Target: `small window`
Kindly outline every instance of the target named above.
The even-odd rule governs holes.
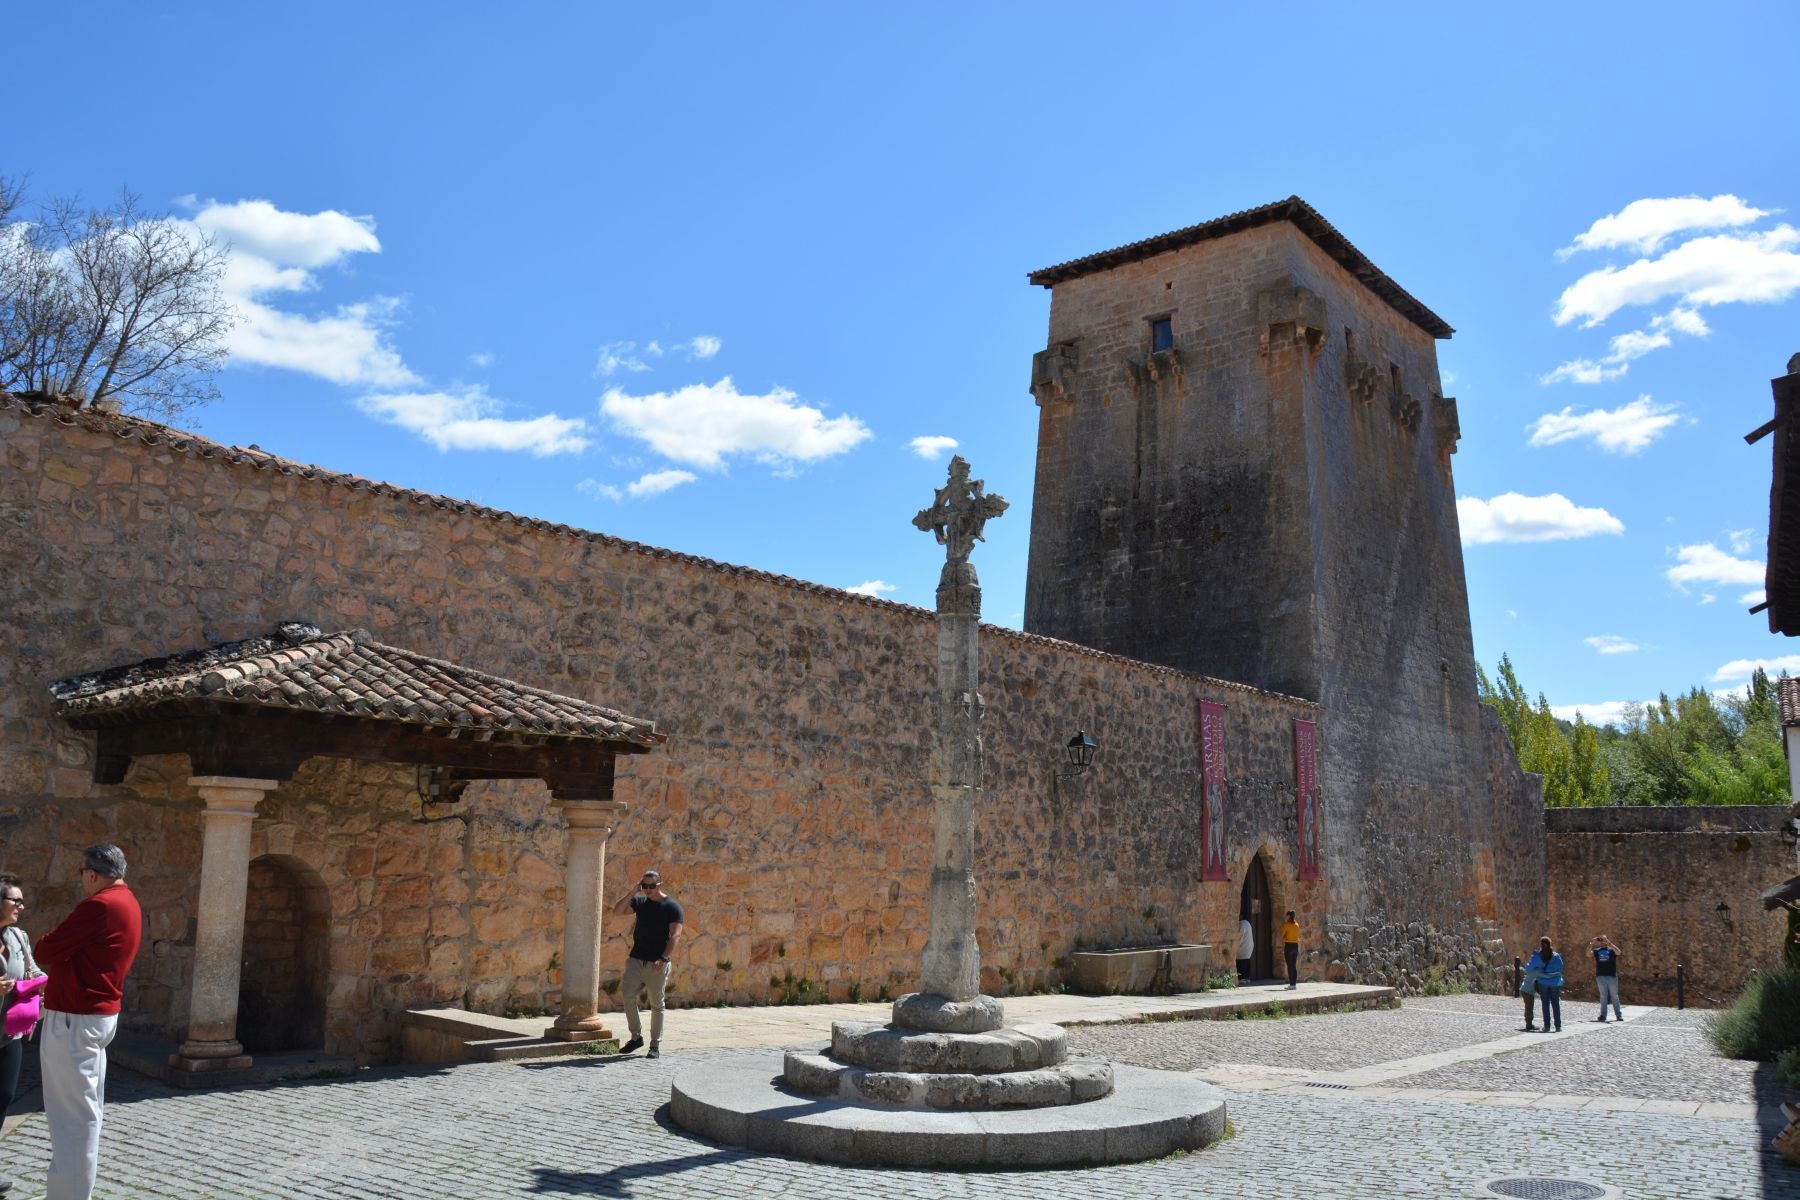
[[[1167,317],[1151,319],[1151,353],[1163,352],[1172,348],[1173,343],[1171,318]]]

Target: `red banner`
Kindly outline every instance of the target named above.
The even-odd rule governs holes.
[[[1225,855],[1225,812],[1226,782],[1224,752],[1225,707],[1218,703],[1202,701],[1199,706],[1199,720],[1202,784],[1202,881],[1224,881],[1230,878]]]
[[[1321,812],[1316,770],[1315,743],[1315,725],[1312,721],[1296,720],[1294,725],[1295,785],[1297,811],[1298,877],[1300,881],[1317,881],[1320,877]]]

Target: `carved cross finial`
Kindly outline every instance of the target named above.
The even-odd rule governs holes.
[[[912,523],[920,530],[934,533],[939,544],[946,546],[949,563],[967,562],[975,541],[984,541],[983,531],[986,521],[999,517],[1010,506],[1002,496],[986,494],[984,481],[969,479],[970,467],[966,460],[957,454],[950,462],[948,482],[945,487],[936,489],[933,505],[917,514]]]

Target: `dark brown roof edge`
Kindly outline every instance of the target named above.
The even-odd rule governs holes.
[[[1291,222],[1362,283],[1395,310],[1435,338],[1448,340],[1455,330],[1389,277],[1310,205],[1296,195],[1286,199],[1124,245],[1029,273],[1028,282],[1048,288],[1061,282],[1282,220]]]
[[[901,613],[919,620],[933,620],[936,613],[921,607],[850,592],[843,589],[649,545],[609,535],[284,459],[261,451],[228,446],[140,418],[76,408],[60,403],[31,402],[0,390],[0,412],[11,411],[101,433],[207,459],[222,459],[232,465],[304,478],[332,486],[394,498],[655,558],[680,562],[727,575],[753,579],[790,590]],[[1318,710],[1317,701],[1118,655],[1050,637],[983,623],[982,630],[1016,642],[1049,647],[1151,673],[1190,679],[1233,691],[1265,696]]]

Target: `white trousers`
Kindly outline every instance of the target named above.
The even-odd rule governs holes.
[[[44,1110],[52,1147],[45,1200],[90,1200],[95,1180],[103,1111],[107,1047],[113,1039],[118,1024],[118,1015],[72,1015],[46,1009],[40,1041],[40,1069]]]

